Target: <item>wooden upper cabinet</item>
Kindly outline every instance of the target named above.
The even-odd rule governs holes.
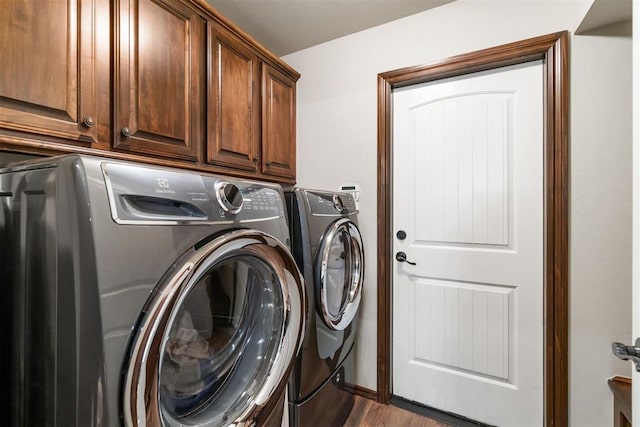
[[[0,0],[0,148],[46,155],[78,152],[287,183],[295,183],[296,84],[299,74],[221,15],[204,0]]]
[[[262,76],[262,170],[264,174],[277,176],[285,178],[295,179],[296,173],[295,167],[296,161],[296,82],[283,73],[264,63]]]
[[[205,82],[206,20],[193,8],[178,0],[120,0],[116,23],[114,104],[114,147],[120,150],[195,161],[200,159],[205,125]]]
[[[260,149],[260,79],[258,58],[248,45],[229,32],[211,22],[208,29],[209,49],[208,74],[208,117],[207,140],[207,162],[215,165],[242,169],[253,172],[258,172]]]
[[[101,60],[96,53],[99,40],[95,29],[105,25],[108,35],[108,7],[105,15],[99,17],[95,12],[102,0],[67,0],[45,1],[23,0],[1,0],[0,5],[0,128],[90,143],[97,141],[97,62]],[[107,47],[107,57],[102,56],[108,69],[109,64]],[[106,24],[97,20],[106,20]]]

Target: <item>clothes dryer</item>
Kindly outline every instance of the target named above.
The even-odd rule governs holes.
[[[10,324],[2,329],[2,336],[12,342],[2,384],[8,389],[11,400],[3,402],[3,422],[10,425],[201,426],[253,425],[280,426],[286,402],[285,391],[290,369],[301,343],[305,308],[304,285],[287,245],[288,233],[282,188],[275,185],[85,156],[71,155],[14,165],[0,171],[0,232],[4,243],[0,261],[2,301],[10,301]]]
[[[309,301],[303,346],[297,359],[289,383],[290,421],[293,426],[342,425],[353,406],[354,398],[352,391],[345,380],[353,374],[353,359],[352,350],[356,333],[358,310],[361,298],[364,269],[364,256],[362,239],[357,223],[357,208],[352,196],[348,194],[296,188],[286,194],[293,255],[304,276]]]

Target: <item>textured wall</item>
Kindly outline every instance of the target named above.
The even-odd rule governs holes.
[[[356,347],[357,367],[356,383],[370,389],[376,389],[376,299],[377,87],[377,74],[403,67],[439,61],[450,56],[563,30],[575,31],[591,1],[571,0],[523,1],[459,0],[450,4],[288,55],[283,59],[303,74],[298,86],[298,182],[300,186],[334,189],[343,183],[358,183],[361,187],[360,223],[364,236],[367,261],[365,291],[361,313],[360,333]],[[611,397],[605,380],[614,374],[630,374],[630,367],[614,359],[610,352],[610,342],[615,339],[631,341],[631,37],[626,28],[601,35],[572,36],[570,45],[571,81],[571,145],[570,396],[571,425],[581,427],[609,425],[611,421]]]

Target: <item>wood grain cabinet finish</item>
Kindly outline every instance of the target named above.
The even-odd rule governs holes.
[[[108,35],[108,5],[104,16],[99,17],[97,13],[104,4],[103,0],[67,0],[45,1],[21,0],[1,0],[0,5],[0,128],[22,134],[44,135],[86,145],[96,142],[98,137],[98,67],[109,67],[109,58],[99,55],[102,41],[96,30],[105,27]]]
[[[229,32],[211,22],[208,29],[209,48],[208,67],[208,117],[207,140],[207,162],[215,165],[242,169],[253,172],[259,172],[260,142],[260,78],[259,69],[260,65],[257,55],[251,48]]]
[[[298,73],[221,15],[204,0],[0,0],[0,150],[48,155],[75,152],[290,184],[295,183],[295,101]]]
[[[296,82],[283,73],[264,63],[262,75],[262,169],[263,174],[294,179],[296,174],[295,166],[296,154],[295,126],[296,120]]]
[[[204,108],[206,20],[193,8],[179,0],[119,0],[116,21],[114,105],[114,148],[137,153],[196,161],[201,157],[201,142],[204,136],[205,118]]]

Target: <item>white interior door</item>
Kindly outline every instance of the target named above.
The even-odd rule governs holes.
[[[393,260],[393,394],[425,405],[487,423],[504,426],[543,426],[543,189],[543,65],[537,61],[398,89],[393,92],[393,209],[394,255],[403,252],[410,263]],[[407,234],[403,240],[396,235],[401,230]]]

